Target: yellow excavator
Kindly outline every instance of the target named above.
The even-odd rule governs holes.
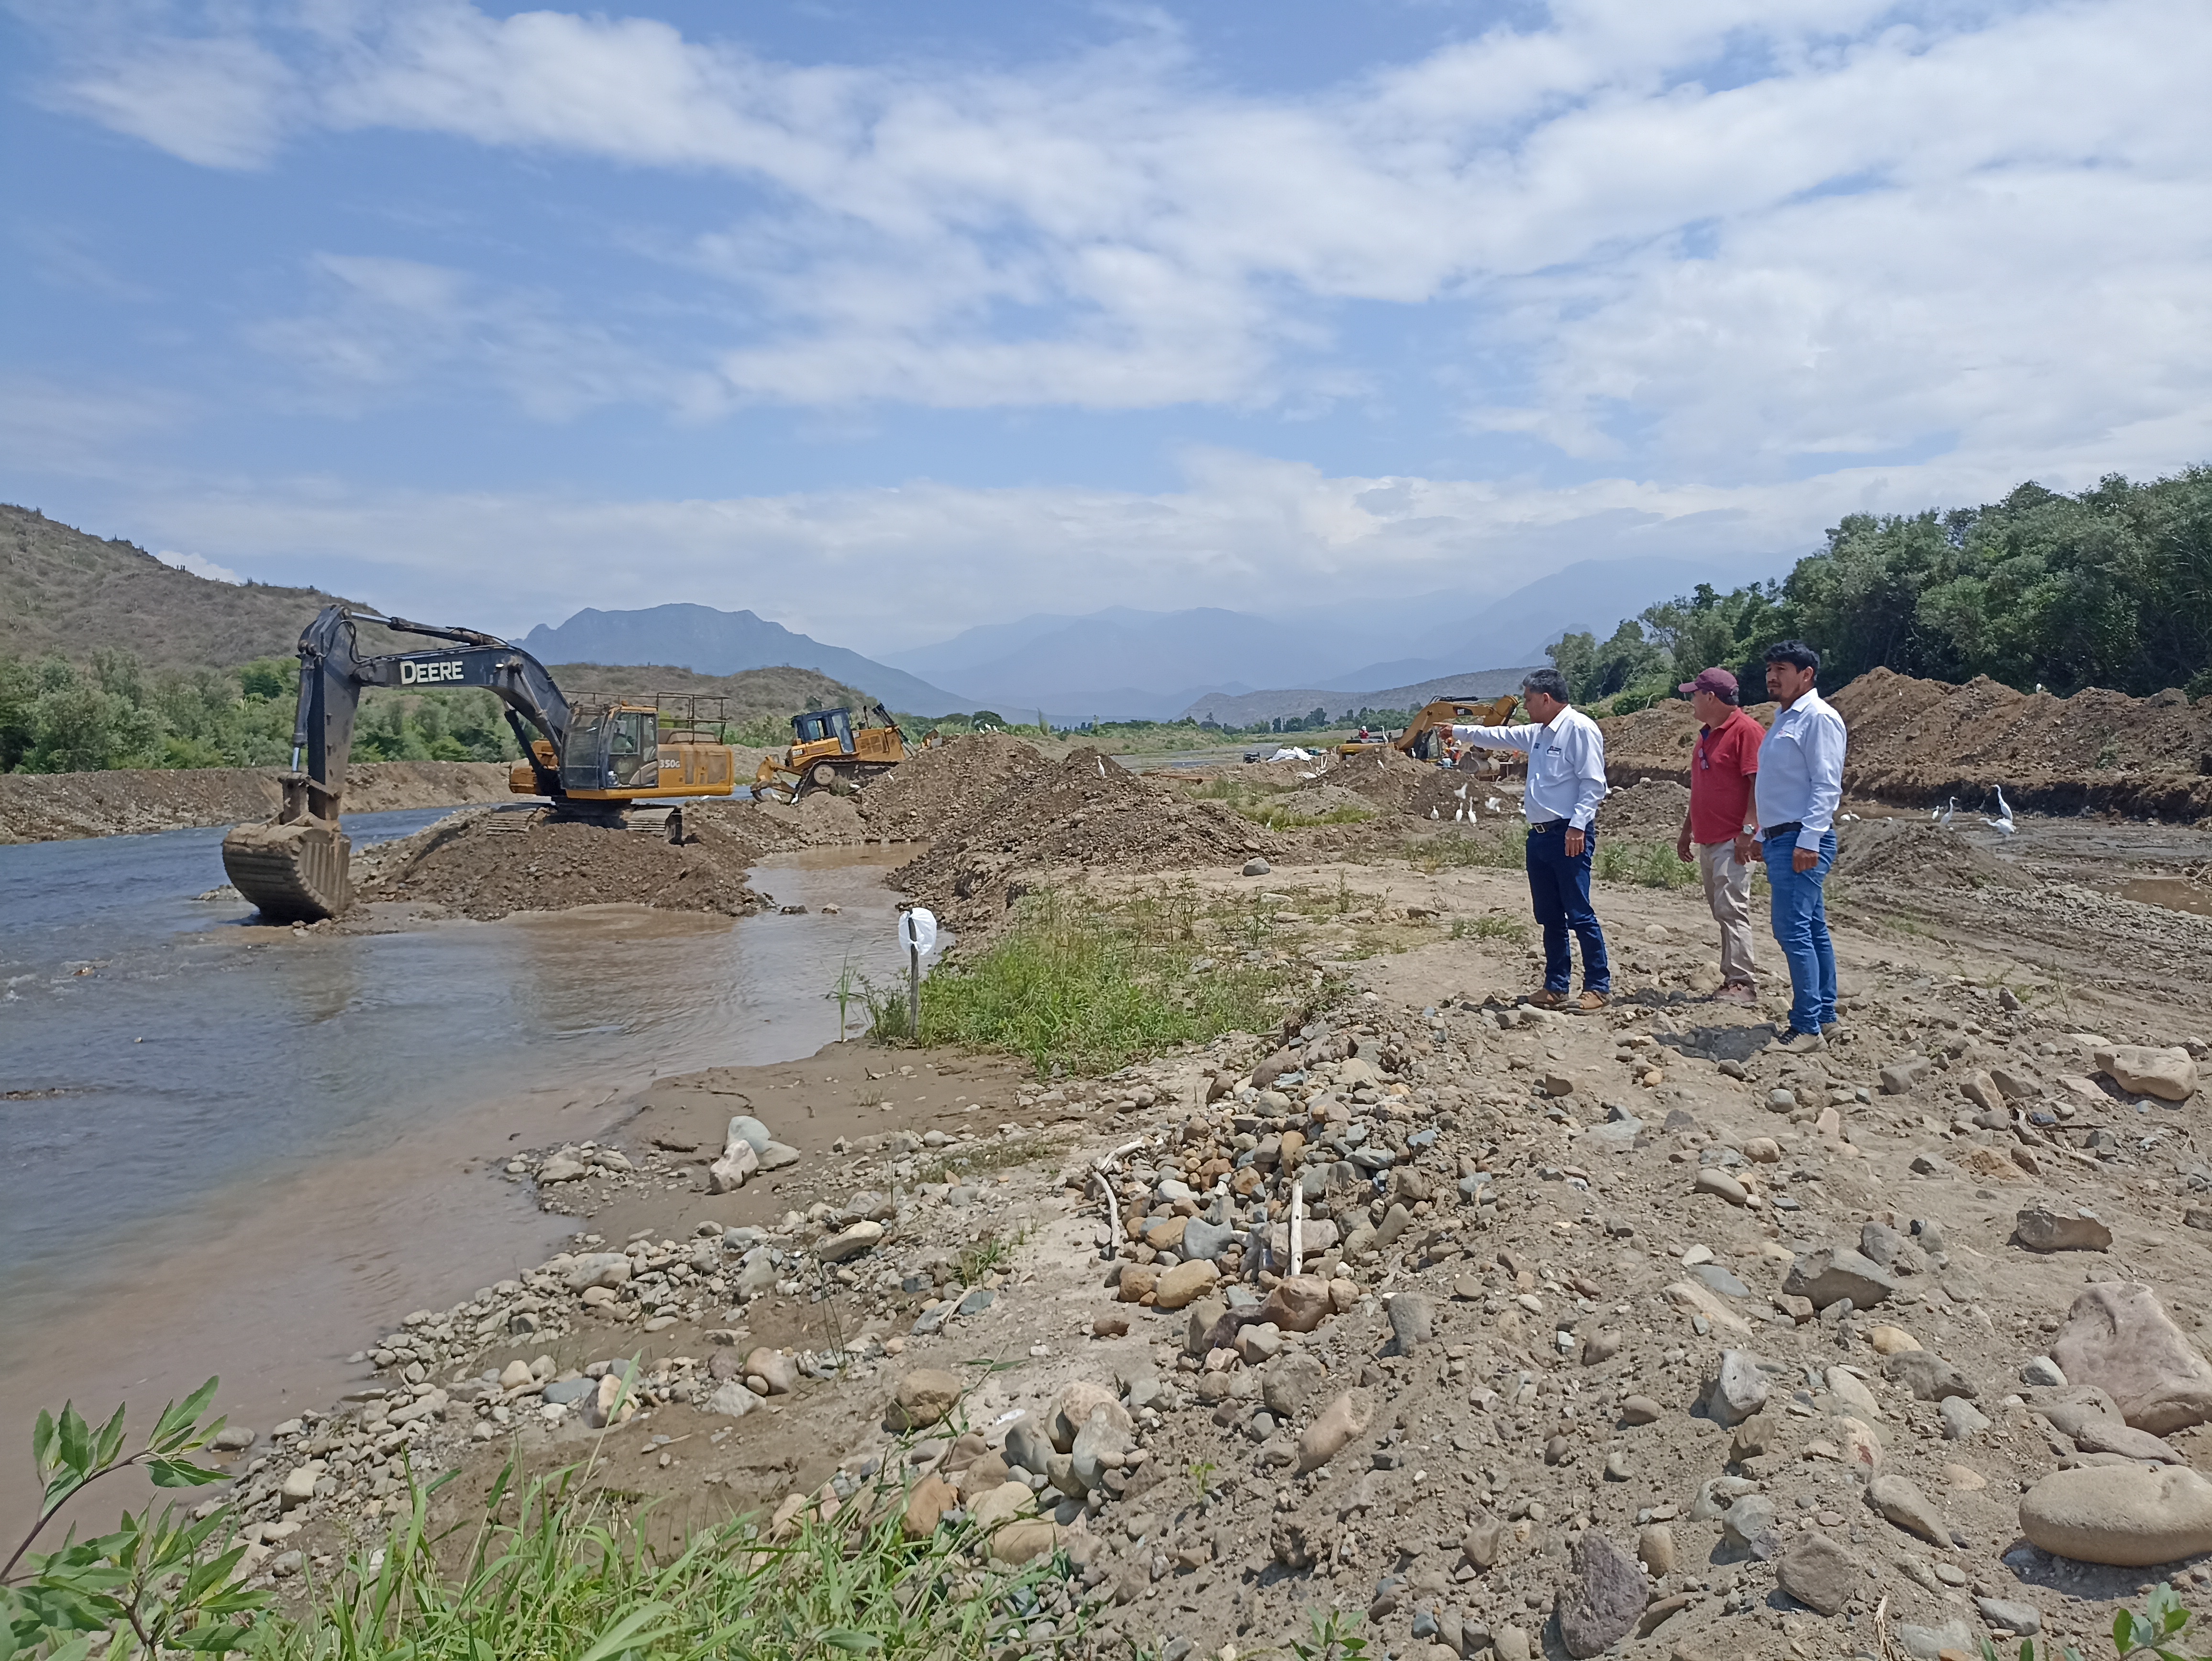
[[[904,733],[882,703],[877,702],[860,711],[862,718],[873,717],[872,725],[855,725],[854,710],[845,708],[815,710],[793,717],[793,743],[781,752],[773,752],[761,760],[753,781],[756,797],[789,805],[813,791],[859,789],[908,757]]]
[[[498,697],[526,759],[510,770],[510,787],[516,794],[546,797],[558,816],[635,829],[633,804],[733,794],[735,751],[691,729],[663,735],[658,703],[618,697],[570,702],[533,655],[498,638],[471,630],[422,624],[332,605],[324,608],[300,639],[301,677],[291,770],[280,775],[283,801],[272,822],[234,827],[222,845],[225,870],[240,893],[275,922],[312,922],[341,914],[350,902],[349,843],[341,829],[341,812],[354,725],[362,689],[481,687]],[[455,644],[365,658],[356,651],[357,621]],[[680,807],[641,810],[672,842],[683,839]]]
[[[1489,701],[1447,697],[1431,702],[1416,713],[1406,728],[1391,739],[1351,740],[1337,747],[1335,753],[1342,758],[1389,747],[1421,761],[1441,762],[1445,758],[1449,728],[1455,725],[1498,726],[1508,722],[1521,702],[1516,694],[1508,693]],[[1486,777],[1500,775],[1511,758],[1510,752],[1477,751],[1459,762],[1463,770]]]

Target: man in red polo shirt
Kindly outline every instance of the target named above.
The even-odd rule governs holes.
[[[1751,800],[1764,728],[1741,709],[1738,681],[1726,668],[1708,668],[1678,690],[1689,697],[1702,725],[1692,760],[1690,806],[1676,843],[1680,859],[1698,863],[1708,905],[1721,930],[1723,985],[1718,998],[1749,1007],[1757,1004],[1749,910],[1750,873],[1757,824]]]

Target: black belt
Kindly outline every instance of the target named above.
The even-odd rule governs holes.
[[[1532,823],[1529,828],[1532,835],[1572,828],[1570,820],[1563,818]]]
[[[1784,836],[1798,834],[1803,828],[1802,822],[1790,822],[1784,824],[1763,828],[1761,834],[1762,839],[1771,839]]]

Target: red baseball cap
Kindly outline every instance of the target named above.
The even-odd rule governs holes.
[[[1733,700],[1739,693],[1739,685],[1736,677],[1725,668],[1710,667],[1700,672],[1692,681],[1680,684],[1678,690],[1685,697],[1697,691],[1713,692]]]

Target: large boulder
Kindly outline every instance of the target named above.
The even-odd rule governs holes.
[[[2175,1103],[2185,1102],[2196,1093],[2199,1081],[2196,1063],[2185,1048],[2160,1049],[2138,1045],[2116,1045],[2094,1051],[2095,1064],[2124,1091]]]
[[[2133,1463],[2056,1470],[2036,1482],[2021,1500],[2019,1512],[2021,1530],[2032,1543],[2051,1554],[2082,1561],[2126,1567],[2141,1567],[2169,1562],[2212,1550],[2212,1484],[2188,1467],[2148,1468]]]
[[[1898,1283],[1884,1268],[1860,1252],[1846,1247],[1829,1247],[1799,1256],[1793,1262],[1782,1287],[1784,1295],[1806,1298],[1819,1311],[1848,1297],[1857,1310],[1875,1307],[1898,1289]]]
[[[2051,1354],[2071,1384],[2097,1386],[2108,1393],[2128,1425],[2161,1436],[2212,1419],[2212,1366],[2166,1315],[2155,1293],[2147,1285],[2103,1281],[2086,1287],[2075,1301],[2051,1347]]]

